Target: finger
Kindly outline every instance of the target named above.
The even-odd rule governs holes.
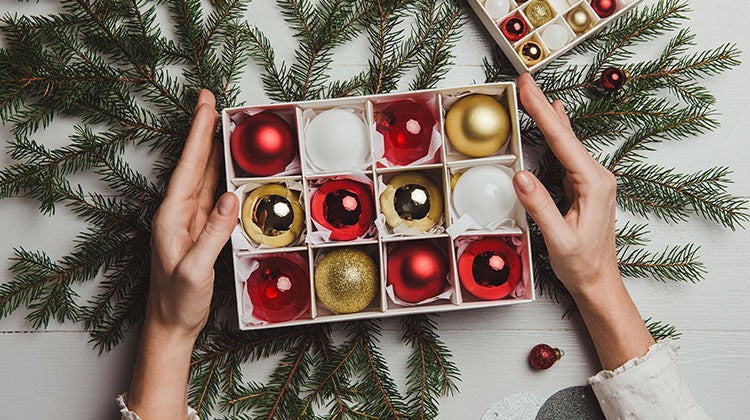
[[[205,89],[201,89],[198,96],[195,111],[199,109],[202,104],[207,104],[214,108],[216,107],[216,103],[215,98],[211,91]]]
[[[547,140],[550,148],[562,164],[568,171],[581,173],[590,171],[593,160],[581,143],[559,117],[557,112],[530,76],[525,74],[519,80],[519,97],[525,109],[535,121]]]
[[[186,256],[185,261],[191,270],[199,274],[211,270],[219,254],[226,243],[229,239],[233,230],[237,223],[239,203],[237,197],[233,193],[227,192],[221,196],[218,202],[209,216],[207,221],[195,243]]]
[[[184,200],[191,198],[196,192],[202,183],[202,178],[205,172],[212,147],[215,128],[218,116],[214,108],[209,103],[202,103],[198,109],[188,136],[181,156],[172,175],[168,186],[166,199],[174,198]]]
[[[552,105],[562,123],[568,128],[572,130],[572,127],[568,116],[563,103],[559,100],[554,100]]]
[[[208,216],[212,209],[218,183],[221,172],[222,162],[222,155],[220,143],[214,142],[211,154],[206,171],[204,175],[201,190],[197,198],[199,208],[199,212],[196,218],[196,225],[202,227],[205,223]]]
[[[535,176],[527,171],[520,171],[514,176],[513,181],[516,193],[522,205],[537,224],[546,240],[555,243],[559,243],[569,237],[572,233],[567,223],[557,208],[549,193]]]

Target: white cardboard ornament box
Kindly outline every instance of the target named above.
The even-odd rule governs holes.
[[[511,174],[524,169],[515,83],[507,82],[440,89],[302,102],[268,104],[224,109],[222,115],[227,190],[238,195],[242,208],[242,201],[252,189],[265,184],[279,183],[298,193],[305,210],[305,231],[298,241],[287,247],[275,248],[254,243],[238,222],[231,239],[234,266],[239,328],[245,330],[436,312],[509,305],[534,301],[535,296],[529,232],[526,213],[517,202],[510,220],[484,230],[459,218],[451,201],[451,179],[453,175],[478,165],[497,166]],[[252,303],[246,290],[246,282],[260,257],[285,254],[306,260],[310,294],[310,307],[297,319],[281,322],[266,322],[252,317]],[[336,247],[355,247],[361,249],[373,258],[378,268],[379,288],[371,304],[359,313],[335,314],[323,306],[316,297],[314,282],[315,262],[325,253]],[[236,168],[231,153],[230,138],[236,124],[244,118],[262,111],[270,111],[284,118],[296,132],[299,146],[297,157],[282,173],[269,177],[246,177]],[[305,130],[311,115],[333,108],[346,108],[361,116],[368,128],[371,151],[367,164],[346,172],[321,173],[306,159]],[[322,179],[343,177],[368,182],[373,188],[376,219],[374,228],[362,237],[349,241],[327,241],[310,217],[310,193]],[[505,147],[492,156],[480,158],[469,158],[454,149],[444,134],[445,113],[455,101],[464,96],[476,93],[490,95],[502,103],[509,112],[511,124],[510,136]],[[522,275],[517,287],[508,297],[498,300],[481,300],[468,293],[459,280],[457,266],[458,252],[468,240],[491,236],[505,237],[516,246],[522,262]],[[408,304],[397,299],[389,289],[387,267],[388,250],[398,242],[428,238],[443,252],[449,264],[448,287],[439,295],[418,304]],[[394,231],[382,222],[379,195],[385,182],[396,173],[421,170],[442,188],[444,213],[437,227],[427,232]],[[404,167],[383,164],[383,138],[375,128],[375,112],[389,103],[408,98],[423,103],[432,111],[436,121],[430,153],[435,155]]]
[[[524,12],[532,1],[499,0],[508,3],[509,10],[498,18],[492,17],[485,6],[486,2],[491,2],[497,0],[467,0],[485,27],[519,74],[528,73],[535,73],[588,38],[637,5],[642,0],[616,0],[616,11],[611,15],[603,18],[598,16],[591,5],[591,0],[544,0],[551,8],[554,16],[549,21],[538,27],[532,25]],[[528,28],[526,35],[518,41],[510,41],[502,32],[499,25],[511,16],[516,16],[524,20]],[[521,58],[518,50],[525,43],[530,40],[534,41],[544,49],[544,58],[536,64],[529,66]],[[566,20],[567,14],[581,7],[589,16],[592,25],[584,32],[576,33]],[[554,25],[560,25],[567,36],[567,40],[561,48],[555,46],[553,50],[544,40],[544,31]]]

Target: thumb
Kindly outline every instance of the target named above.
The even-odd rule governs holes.
[[[226,243],[229,239],[233,230],[237,223],[237,218],[239,202],[235,194],[227,192],[220,197],[216,205],[210,214],[204,227],[193,246],[186,256],[186,259],[193,270],[200,271],[207,270],[211,270],[219,254]]]
[[[513,178],[514,187],[519,200],[522,205],[537,224],[546,240],[554,242],[562,241],[571,233],[568,225],[559,211],[549,193],[537,178],[531,173],[527,171],[519,171]]]

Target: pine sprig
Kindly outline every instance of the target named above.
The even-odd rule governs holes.
[[[667,338],[675,339],[679,339],[682,335],[675,327],[669,324],[658,321],[652,321],[652,318],[649,318],[644,321],[648,330],[653,338],[658,341]]]
[[[438,397],[450,396],[459,391],[456,383],[459,379],[458,367],[451,361],[451,353],[439,337],[437,333],[437,324],[429,317],[425,315],[416,315],[402,318],[403,339],[405,343],[410,344],[413,350],[407,362],[409,372],[407,386],[407,396],[406,405],[412,409],[411,418],[435,418],[439,415]]]
[[[695,283],[703,280],[706,270],[696,256],[700,248],[692,244],[670,247],[659,253],[654,253],[642,248],[632,249],[628,247],[623,248],[618,252],[619,268],[623,276],[637,278],[652,278],[662,281],[668,280]]]

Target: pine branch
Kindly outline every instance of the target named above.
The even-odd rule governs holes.
[[[697,258],[697,253],[700,248],[692,244],[670,247],[657,254],[642,248],[634,249],[626,247],[618,251],[619,269],[624,277],[645,278],[650,277],[660,281],[665,281],[669,280],[695,283],[702,280],[706,271],[701,262]]]
[[[675,327],[669,324],[663,323],[660,321],[652,321],[652,318],[649,318],[644,321],[648,330],[653,338],[658,341],[668,338],[675,339],[679,339],[682,335]]]

